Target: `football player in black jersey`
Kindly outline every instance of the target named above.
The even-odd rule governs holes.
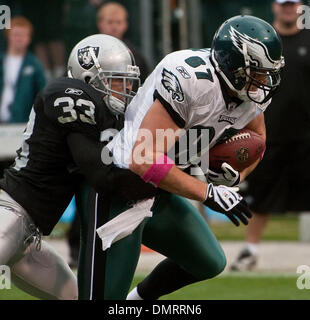
[[[0,182],[0,265],[9,265],[14,283],[26,292],[43,299],[77,299],[77,280],[67,264],[45,241],[41,241],[41,234],[49,235],[86,176],[90,184],[99,192],[114,192],[113,181],[122,181],[122,173],[128,170],[115,169],[110,166],[103,166],[99,154],[75,139],[74,133],[78,132],[92,139],[101,152],[100,132],[110,128],[120,129],[124,123],[121,114],[132,97],[131,88],[134,81],[139,81],[139,68],[135,66],[133,58],[127,47],[118,39],[105,35],[93,35],[81,41],[78,48],[73,50],[75,55],[74,63],[79,64],[73,68],[69,62],[69,78],[60,78],[49,84],[36,97],[27,126],[24,132],[22,146],[17,152],[15,163],[4,173],[4,177]],[[92,77],[91,69],[97,69],[96,76]],[[78,76],[73,73],[80,67]],[[118,57],[116,64],[111,57]],[[135,195],[126,192],[132,199]],[[76,163],[82,164],[78,170]],[[130,177],[126,176],[126,181],[130,181]]]

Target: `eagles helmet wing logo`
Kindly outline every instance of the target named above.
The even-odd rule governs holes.
[[[78,60],[81,67],[87,70],[91,69],[93,67],[94,63],[94,62],[89,51],[90,46],[87,46],[87,47],[79,49],[78,52]],[[99,47],[92,47],[96,56],[97,57],[98,57],[99,49]]]
[[[245,43],[247,47],[247,53],[250,59],[250,62],[256,66],[257,67],[262,67],[260,61],[265,58],[271,65],[269,67],[273,67],[277,62],[270,57],[268,50],[264,43],[261,42],[252,38],[245,34],[242,34],[235,29],[231,26],[229,33],[233,43],[236,48],[242,53],[243,53],[243,44]]]
[[[169,71],[164,68],[162,72],[162,78],[161,82],[166,90],[171,93],[173,101],[174,100],[178,100],[176,101],[180,102],[184,101],[184,94],[178,79],[173,73]]]

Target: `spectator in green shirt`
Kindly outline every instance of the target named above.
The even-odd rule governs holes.
[[[6,30],[5,34],[7,42],[7,47],[6,51],[0,53],[0,123],[20,123],[27,122],[30,111],[36,95],[45,85],[45,81],[44,70],[39,61],[28,49],[32,39],[33,29],[32,24],[25,18],[21,16],[17,16],[11,19],[11,29]]]

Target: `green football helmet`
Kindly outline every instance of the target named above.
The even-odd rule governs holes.
[[[260,104],[267,102],[279,88],[281,78],[280,75],[281,69],[284,65],[284,58],[282,55],[282,45],[280,37],[272,26],[263,20],[253,16],[247,16],[245,15],[232,17],[223,23],[217,31],[214,36],[211,49],[211,59],[217,71],[230,89],[243,101],[253,101]]]

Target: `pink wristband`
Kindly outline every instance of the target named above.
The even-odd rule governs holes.
[[[174,162],[168,157],[164,155],[158,158],[152,165],[141,177],[145,182],[150,183],[151,183],[157,187],[158,187],[160,183],[168,173],[173,166],[174,166]]]

